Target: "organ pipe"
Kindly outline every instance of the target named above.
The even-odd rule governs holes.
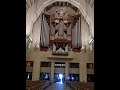
[[[50,45],[49,44],[49,29],[50,29],[46,19],[43,14],[42,20],[43,18],[41,29],[42,29],[41,36],[41,45],[46,46]]]
[[[59,33],[60,35],[63,34],[63,21],[61,20],[59,24],[60,24]]]
[[[57,51],[56,50],[56,47],[53,42],[53,52]]]
[[[65,52],[68,52],[68,45],[66,45],[65,50]]]

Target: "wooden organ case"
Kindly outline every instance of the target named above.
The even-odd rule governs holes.
[[[55,14],[51,15],[49,15],[43,14],[42,21],[41,34],[40,41],[41,41],[40,45],[41,49],[39,50],[43,51],[47,51],[49,47],[50,50],[52,50],[52,55],[62,55],[66,56],[68,55],[68,51],[74,50],[72,51],[76,52],[80,52],[81,46],[81,37],[80,24],[81,18],[80,20],[80,15],[77,15],[73,16],[69,15],[67,11],[66,12],[61,9],[60,11],[56,10]]]
[[[50,26],[51,26],[50,33],[50,46],[52,46],[52,54],[55,55],[68,55],[68,50],[70,46],[71,48],[71,40],[72,42],[71,35],[71,22],[68,18],[68,13],[63,11],[62,9],[58,12],[57,10],[53,16],[51,16],[50,23],[51,21]]]

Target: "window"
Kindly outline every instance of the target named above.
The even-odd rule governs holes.
[[[27,72],[26,75],[26,80],[32,80],[32,72]]]
[[[33,61],[26,61],[26,67],[33,67]]]
[[[55,62],[55,66],[54,64],[55,67],[65,68],[65,63],[63,62]]]
[[[68,79],[70,81],[79,81],[79,74],[69,74]]]
[[[79,63],[70,63],[70,66],[68,67],[73,68],[79,68]]]
[[[94,82],[94,75],[92,74],[87,74],[87,82]]]
[[[41,62],[41,67],[51,67],[51,62]]]
[[[48,73],[40,73],[40,80],[50,80],[50,75],[52,74]]]
[[[87,69],[93,69],[94,68],[93,63],[87,63]]]

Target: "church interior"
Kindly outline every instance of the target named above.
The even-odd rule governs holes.
[[[94,90],[94,0],[26,0],[26,90]]]

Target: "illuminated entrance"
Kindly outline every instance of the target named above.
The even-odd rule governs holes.
[[[55,73],[54,83],[55,81],[55,83],[58,82],[61,84],[63,84],[65,80],[65,78],[64,74]]]
[[[54,82],[56,83],[57,82],[61,83],[61,84],[65,82],[65,62],[55,62],[54,68],[55,66],[54,73]]]
[[[63,83],[63,79],[62,81],[63,78],[63,75],[61,74],[59,74],[60,83]]]

